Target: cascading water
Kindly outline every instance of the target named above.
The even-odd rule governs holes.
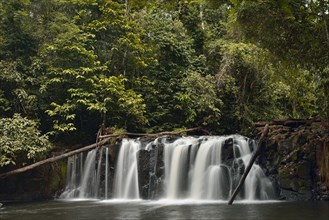
[[[177,140],[173,143],[169,144],[165,149],[166,186],[168,199],[187,198],[199,200],[226,200],[230,195],[236,181],[234,180],[239,180],[252,155],[251,148],[255,148],[255,142],[251,141],[251,147],[247,138],[236,135],[235,136],[219,137],[183,138]],[[241,198],[249,200],[261,199],[261,200],[273,198],[274,194],[271,181],[267,179],[261,168],[257,165],[253,165],[252,169],[247,178],[244,185],[244,189]],[[222,151],[225,144],[229,140],[233,141],[233,157],[225,159]]]
[[[140,143],[136,141],[132,140],[128,140],[124,139],[119,153],[114,183],[114,198],[131,199],[139,199],[139,186],[138,182],[137,161],[137,154],[140,147]]]
[[[101,155],[98,160],[97,169],[96,179],[95,194],[95,198],[99,198],[99,191],[100,191],[98,187],[100,186],[101,178],[101,173],[102,169],[101,168],[103,159]],[[100,155],[104,154],[103,153],[104,148],[101,148],[100,151]],[[106,164],[107,162],[107,157],[106,159]]]
[[[108,169],[109,165],[108,160],[108,156],[109,152],[107,147],[106,149],[106,158],[105,171],[105,175],[106,173],[105,178],[105,199],[108,199],[108,176],[109,176],[108,174],[109,170],[108,172],[109,168]]]
[[[224,199],[226,194],[231,190],[230,184],[231,182],[224,169],[225,165],[222,164],[221,153],[221,149],[224,138],[222,137],[208,139],[201,143],[197,154],[194,169],[190,172],[192,172],[192,180],[190,183],[191,186],[190,197],[194,199]],[[225,184],[220,184],[224,182],[228,182]]]
[[[67,182],[65,190],[60,196],[60,198],[65,199],[74,198],[78,197],[79,193],[79,187],[81,180],[81,175],[83,172],[83,154],[81,153],[79,154],[78,154],[68,158],[67,167]]]
[[[58,198],[65,199],[74,199],[76,198],[81,199],[100,198],[99,192],[100,188],[102,169],[102,161],[103,147],[98,151],[96,149],[89,151],[85,159],[84,158],[82,153],[73,156],[68,159],[67,184],[65,189],[63,193]],[[97,154],[99,155],[97,160]]]
[[[87,155],[83,164],[82,155],[71,157],[68,161],[68,181],[67,186],[60,198],[93,198],[106,199],[110,198],[123,199],[155,198],[204,200],[227,200],[241,177],[247,165],[256,146],[255,142],[245,137],[237,135],[227,136],[183,137],[174,140],[163,137],[150,142],[144,142],[139,140],[123,139],[117,153],[109,153],[109,148],[90,151]],[[275,198],[272,182],[267,178],[259,165],[254,164],[245,182],[244,187],[238,195],[238,199],[253,200],[263,200]]]
[[[64,192],[59,197],[64,199],[79,198],[95,198],[98,190],[97,179],[97,172],[95,168],[96,159],[96,155],[97,151],[93,150],[88,152],[84,165],[83,162],[83,155],[79,153],[79,156],[74,156],[68,159],[68,177],[67,186]]]
[[[97,176],[96,175],[95,165],[96,159],[95,161],[96,155],[96,150],[89,151],[86,160],[86,162],[84,168],[84,172],[83,172],[81,184],[79,192],[79,198],[90,198],[95,196],[95,193],[97,189],[96,187],[96,180]],[[95,187],[88,187],[90,186],[94,186]]]

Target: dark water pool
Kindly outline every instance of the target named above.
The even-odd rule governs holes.
[[[17,204],[6,204],[0,211],[0,219],[3,220],[58,220],[107,219],[141,219],[145,220],[162,219],[178,220],[187,219],[223,219],[242,220],[251,219],[274,220],[289,220],[293,219],[300,220],[329,220],[329,202],[274,202],[258,203],[238,202],[231,206],[226,205],[226,203],[216,202],[205,202],[181,201],[177,202],[167,201],[159,201],[155,202],[147,201],[86,201],[50,201],[48,202]]]

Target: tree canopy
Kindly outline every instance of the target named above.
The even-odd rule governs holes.
[[[0,118],[18,120],[17,114],[39,122],[42,133],[48,133],[52,140],[60,141],[67,140],[73,142],[93,140],[101,124],[117,129],[132,131],[154,132],[202,125],[213,133],[221,134],[247,132],[253,122],[263,120],[294,118],[329,118],[329,50],[328,15],[329,1],[291,0],[225,0],[221,1],[203,0],[176,1],[94,0],[14,0],[8,1],[0,0]]]

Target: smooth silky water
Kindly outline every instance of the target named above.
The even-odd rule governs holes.
[[[250,159],[253,152],[256,148],[256,142],[245,137],[237,135],[226,136],[182,137],[175,140],[164,138],[145,143],[139,140],[123,139],[117,157],[117,163],[110,168],[108,148],[95,149],[85,154],[76,155],[68,159],[67,185],[64,191],[57,200],[48,202],[21,204],[6,204],[0,210],[0,219],[61,219],[186,219],[297,219],[324,219],[329,220],[329,202],[278,202],[272,181],[264,173],[259,165],[254,164],[245,182],[243,189],[232,206],[227,205],[227,201]],[[139,155],[141,151],[148,153],[150,161],[149,179],[139,180]],[[141,191],[147,186],[147,195]]]
[[[273,220],[328,220],[329,212],[329,202],[265,202],[259,203],[237,202],[230,206],[225,203],[211,201],[207,202],[189,201],[182,201],[177,202],[169,201],[144,201],[108,200],[106,201],[53,201],[38,203],[19,204],[13,205],[8,204],[3,208],[0,209],[0,219],[7,220],[84,220],[96,219],[98,220],[107,219],[139,219],[143,220],[166,219],[174,220],[191,219],[203,219],[244,220],[248,219]]]
[[[68,173],[66,190],[60,195],[60,199],[138,199],[143,198],[139,193],[147,187],[148,195],[143,194],[144,199],[151,199],[155,191],[162,194],[157,193],[157,199],[179,200],[183,199],[204,200],[228,200],[248,163],[253,152],[256,148],[256,142],[240,135],[225,136],[181,137],[174,140],[165,137],[146,143],[133,139],[123,139],[117,157],[117,163],[109,170],[109,148],[91,150],[85,157],[80,155],[68,159]],[[268,200],[276,198],[272,181],[266,177],[260,166],[254,164],[238,197],[239,200]],[[139,153],[144,150],[150,153],[156,151],[162,146],[162,154],[149,159],[149,164],[153,161],[154,170],[142,170],[138,167]],[[144,180],[139,180],[139,170],[149,176],[143,176]],[[114,172],[112,184],[109,183],[110,172]],[[156,179],[156,184],[151,185],[152,179]],[[156,174],[159,169],[163,170],[162,174]],[[149,185],[144,184],[149,181]],[[159,160],[163,162],[158,164]],[[163,166],[158,169],[157,166]],[[110,185],[114,186],[109,189]]]

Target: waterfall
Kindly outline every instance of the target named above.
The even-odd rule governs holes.
[[[140,143],[136,141],[132,140],[128,140],[124,139],[120,148],[117,164],[114,183],[114,198],[131,199],[139,199],[139,186],[138,182],[137,161],[137,153],[140,148]]]
[[[165,164],[166,198],[171,199],[188,198],[198,200],[227,200],[241,176],[251,157],[253,150],[256,149],[256,143],[244,137],[237,135],[232,136],[206,137],[195,138],[191,137],[178,139],[172,143],[165,143]],[[263,171],[259,166],[254,164],[245,182],[243,193],[240,197],[243,199],[252,200],[260,199],[261,200],[273,198],[274,193],[272,183],[265,175]],[[232,147],[228,146],[228,149],[226,153],[232,152],[232,158],[222,158],[228,155],[223,155],[223,148],[228,140],[233,140]]]
[[[79,188],[81,175],[83,171],[83,154],[81,153],[79,154],[78,154],[68,158],[67,165],[67,182],[66,187],[64,191],[60,196],[60,198],[65,199],[75,198],[78,196],[79,192]]]
[[[221,153],[222,137],[210,139],[201,143],[196,157],[195,166],[192,179],[190,197],[194,199],[209,199],[214,198],[221,197],[220,193],[220,189],[219,182],[221,178],[221,173],[219,167],[221,164]]]
[[[108,158],[108,154],[109,152],[107,147],[106,150],[106,160],[105,164],[106,162],[105,167],[105,199],[108,199],[108,183],[109,169],[108,170],[109,163]]]
[[[228,136],[211,136],[170,138],[162,137],[152,141],[147,141],[128,139],[123,139],[121,143],[115,146],[117,153],[108,147],[90,151],[85,157],[81,154],[68,158],[67,185],[60,198],[92,198],[105,199],[114,198],[118,199],[163,198],[174,200],[181,199],[204,200],[227,200],[236,186],[249,162],[252,154],[257,147],[257,142],[239,135],[232,135]],[[267,177],[259,165],[254,164],[246,179],[243,187],[237,198],[241,200],[266,200],[275,198],[272,181]]]
[[[166,168],[165,166],[166,176],[165,176],[167,183],[167,198],[176,199],[180,197],[184,188],[184,184],[185,176],[188,172],[187,165],[188,167],[188,154],[189,144],[188,146],[189,140],[187,139],[180,139],[172,144],[167,145],[165,149],[165,162]]]
[[[96,183],[95,188],[94,186],[95,194],[95,198],[99,198],[99,190],[100,192],[99,187],[101,182],[102,162],[102,157],[104,148],[101,148],[100,151],[100,156],[98,160],[97,170]]]
[[[73,156],[68,159],[67,180],[67,185],[64,192],[59,197],[63,199],[80,198],[92,198],[96,197],[96,192],[98,191],[97,182],[97,175],[95,167],[96,160],[96,156],[97,150],[93,150],[88,153],[84,164],[83,161],[83,155],[82,153]]]
[[[96,172],[95,168],[96,156],[96,150],[91,150],[93,151],[88,152],[87,159],[86,157],[86,162],[84,168],[84,172],[83,172],[81,184],[79,194],[79,198],[92,198],[95,194],[95,188],[89,186],[95,186],[96,182]]]

